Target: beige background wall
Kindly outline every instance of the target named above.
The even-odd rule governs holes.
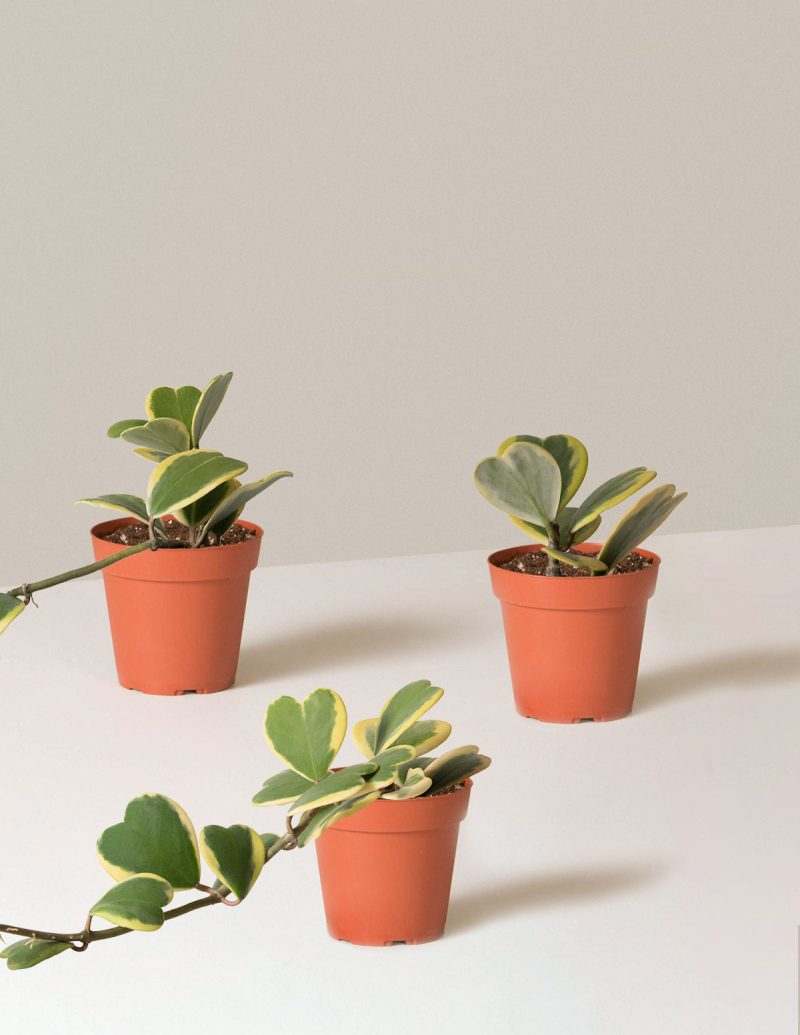
[[[78,495],[142,490],[150,467],[102,434],[111,420],[139,414],[149,386],[197,381],[232,367],[237,376],[208,443],[249,460],[255,475],[286,465],[297,473],[250,508],[270,534],[263,560],[282,563],[473,548],[511,543],[519,536],[471,488],[471,466],[509,433],[570,431],[589,443],[592,481],[644,462],[691,494],[670,525],[674,531],[773,525],[797,520],[798,230],[800,8],[794,2],[679,0],[384,2],[4,2],[0,3],[1,176],[0,317],[3,504],[0,519],[0,564],[6,580],[41,576],[86,557],[91,511],[71,505]]]

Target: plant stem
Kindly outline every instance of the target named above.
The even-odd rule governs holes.
[[[548,549],[560,550],[560,530],[556,524],[550,523],[548,527],[549,540],[548,545]],[[548,555],[548,559],[546,571],[546,576],[557,577],[562,577],[558,560]]]
[[[117,926],[101,930],[90,930],[88,921],[83,931],[72,933],[55,933],[0,923],[0,932],[47,941],[69,943],[76,951],[80,951],[92,942],[106,940],[132,933],[131,929]],[[230,889],[223,886],[212,893],[174,908],[164,911],[164,922],[168,921],[205,907],[219,904],[222,896],[228,894]],[[269,861],[283,850],[287,850],[295,847],[297,834],[306,826],[311,817],[311,812],[307,818],[292,831],[288,831],[267,850],[265,862]]]
[[[152,548],[152,542],[148,541],[127,548],[97,562],[33,583],[26,583],[6,591],[8,595],[20,597],[29,597],[34,593],[71,580],[76,579],[100,570],[136,553]]]

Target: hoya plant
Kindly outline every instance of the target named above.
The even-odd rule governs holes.
[[[477,488],[491,504],[506,513],[514,524],[540,543],[549,558],[546,575],[560,576],[559,561],[594,575],[605,575],[658,528],[686,496],[685,492],[675,494],[675,485],[667,484],[650,490],[619,520],[595,558],[572,549],[592,537],[600,525],[603,513],[639,491],[657,475],[645,467],[633,468],[611,478],[589,493],[578,506],[570,505],[583,482],[588,466],[587,448],[574,436],[559,434],[542,438],[530,435],[515,435],[502,442],[496,455],[484,459],[477,465],[474,476]]]
[[[197,548],[204,544],[216,545],[239,517],[248,502],[280,479],[293,476],[289,470],[279,470],[254,481],[243,483],[240,479],[248,469],[247,463],[212,449],[201,448],[201,440],[222,403],[233,375],[229,372],[214,377],[203,390],[193,386],[157,387],[150,392],[145,403],[145,418],[127,419],[113,423],[107,431],[108,437],[122,439],[136,447],[134,451],[155,465],[147,483],[146,497],[117,493],[86,498],[78,501],[116,511],[148,524],[149,539],[117,552],[105,559],[34,583],[25,583],[0,594],[0,633],[21,613],[37,592],[96,571],[146,549],[173,548]],[[184,539],[168,535],[164,520],[168,514],[187,530]]]
[[[186,812],[173,800],[161,794],[143,794],[129,801],[122,820],[106,829],[97,840],[97,858],[113,882],[89,909],[83,928],[72,933],[58,933],[0,923],[0,932],[20,937],[0,953],[11,970],[27,969],[68,950],[82,952],[92,944],[135,932],[154,932],[169,920],[212,905],[238,906],[247,898],[266,864],[283,851],[310,845],[332,824],[381,798],[393,801],[448,793],[491,764],[473,745],[452,749],[434,758],[426,754],[446,741],[452,729],[448,722],[420,718],[440,699],[444,690],[420,679],[405,686],[392,696],[378,716],[357,722],[351,734],[365,761],[337,769],[332,767],[347,732],[347,714],[341,697],[331,689],[316,689],[302,701],[283,695],[267,708],[264,726],[268,746],[288,768],[268,778],[252,800],[257,805],[287,805],[284,833],[260,833],[246,824],[204,826],[198,835]],[[181,905],[173,905],[175,894],[195,893]],[[213,884],[203,879],[203,861],[213,876]]]

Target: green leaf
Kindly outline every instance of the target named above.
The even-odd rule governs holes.
[[[243,485],[239,484],[236,488],[221,499],[205,520],[208,527],[216,529],[222,521],[232,515],[240,513],[247,502],[280,479],[293,476],[292,472],[283,470],[273,473],[259,480]]]
[[[90,915],[100,917],[115,925],[138,931],[150,932],[159,929],[164,922],[163,907],[169,904],[173,897],[173,889],[167,881],[156,875],[142,872],[115,885],[96,903],[90,908]]]
[[[558,464],[561,475],[561,491],[559,503],[559,511],[563,508],[575,494],[583,481],[588,467],[588,453],[585,446],[577,439],[572,436],[559,434],[548,436],[542,440],[542,446],[551,454]]]
[[[176,519],[186,526],[193,526],[204,525],[220,501],[241,484],[238,479],[232,479],[220,484],[210,492],[183,508],[180,508],[173,513]]]
[[[383,794],[383,798],[387,800],[404,800],[421,796],[429,790],[432,784],[431,778],[426,776],[422,768],[411,768],[401,786],[396,790]]]
[[[428,794],[432,795],[463,782],[468,778],[488,767],[491,763],[491,759],[479,753],[477,746],[470,745],[453,749],[440,756],[426,767],[425,774],[432,782]]]
[[[410,762],[399,766],[397,772],[398,778],[401,783],[405,781],[412,769],[418,768],[424,771],[427,766],[434,761],[434,757],[424,756],[418,756]]]
[[[226,393],[232,378],[233,374],[230,372],[223,375],[217,375],[211,380],[202,393],[195,409],[191,429],[192,440],[195,446],[199,445],[201,438],[217,411]]]
[[[365,777],[377,773],[378,767],[377,763],[358,763],[329,774],[302,794],[292,805],[288,812],[289,816],[324,806],[341,802],[357,795],[365,785]]]
[[[577,568],[595,573],[603,573],[607,571],[607,565],[597,558],[578,553],[574,553],[551,549],[544,546],[543,552],[556,559]]]
[[[155,874],[161,877],[176,889],[192,888],[200,879],[200,865],[196,835],[190,820],[182,808],[168,797],[157,794],[144,794],[129,802],[122,822],[110,827],[103,832],[97,842],[97,852],[100,863],[116,882],[143,873]]]
[[[247,469],[246,463],[209,450],[191,450],[171,456],[159,463],[151,475],[148,485],[148,509],[151,516],[160,517],[185,507],[224,482],[237,477]]]
[[[543,526],[553,521],[558,510],[561,493],[561,474],[557,462],[545,448],[532,442],[518,441],[507,447],[501,456],[487,458],[479,463],[474,475],[477,488],[491,504],[509,514]]]
[[[441,697],[444,691],[439,687],[432,686],[430,680],[419,680],[408,684],[395,693],[385,705],[379,717],[374,743],[374,753],[380,753],[398,741],[401,736],[418,718],[432,707]]]
[[[231,889],[240,901],[247,896],[261,873],[266,857],[266,845],[261,836],[248,825],[235,825],[228,827],[210,825],[203,828],[200,837],[200,846],[204,859],[219,881]]]
[[[145,425],[147,421],[143,419],[127,419],[116,422],[107,429],[107,436],[110,438],[119,438],[124,431]]]
[[[645,540],[659,527],[686,496],[685,492],[675,495],[675,486],[668,484],[654,489],[639,500],[620,520],[606,541],[599,554],[599,559],[603,560],[610,569]]]
[[[317,782],[326,776],[344,738],[347,722],[345,706],[340,696],[330,689],[321,688],[314,691],[301,702],[289,696],[280,697],[268,706],[265,718],[265,735],[270,749],[292,769],[309,780]]]
[[[186,385],[176,389],[168,387],[158,387],[151,392],[146,401],[145,409],[149,419],[170,418],[180,422],[186,429],[187,433],[191,436],[193,416],[202,393],[198,387]]]
[[[27,969],[47,960],[69,949],[70,943],[31,938],[15,942],[5,948],[0,954],[0,959],[5,959],[9,970],[16,970]]]
[[[380,790],[374,790],[367,794],[344,802],[338,805],[331,805],[315,813],[308,824],[298,836],[298,846],[302,848],[316,840],[325,830],[338,821],[356,813],[379,798],[381,794]]]
[[[375,756],[371,761],[377,766],[377,770],[368,779],[367,786],[372,789],[382,789],[395,782],[398,776],[398,769],[400,765],[411,762],[417,756],[414,747],[404,744],[400,745],[396,744]]]
[[[291,803],[307,790],[318,785],[314,782],[290,769],[277,774],[267,779],[260,790],[253,796],[252,801],[254,805],[278,805]]]
[[[16,617],[24,611],[25,607],[24,602],[15,596],[5,593],[0,593],[0,635]]]
[[[145,449],[154,454],[167,456],[183,453],[190,449],[190,440],[189,433],[181,422],[168,417],[161,417],[150,421],[139,427],[135,427],[123,432],[120,437],[125,441],[135,446]]]
[[[573,536],[572,545],[578,544],[590,538],[600,525],[602,518],[598,517],[576,533],[571,533],[570,526],[576,508],[566,507],[557,514],[555,522],[559,529],[559,539],[561,549],[568,549],[570,536]],[[548,533],[543,527],[516,517],[509,515],[511,522],[539,543],[548,546],[550,539]]]
[[[429,751],[437,747],[448,738],[452,730],[450,723],[439,720],[421,720],[414,723],[402,733],[402,744],[412,746],[417,754]],[[370,759],[375,755],[375,736],[379,722],[378,718],[371,718],[357,722],[352,731],[352,738],[360,752]]]
[[[84,498],[75,502],[106,508],[121,512],[134,517],[146,523],[148,519],[146,503],[142,498],[132,495],[119,493],[121,494],[112,494],[91,498]]]
[[[622,501],[641,488],[655,477],[656,472],[643,467],[637,467],[615,476],[602,484],[589,495],[572,515],[571,530],[575,532],[596,519],[598,515]]]

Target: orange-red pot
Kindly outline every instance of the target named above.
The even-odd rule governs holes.
[[[250,573],[257,564],[263,530],[258,526],[242,520],[239,524],[256,531],[255,537],[236,544],[198,549],[167,549],[138,553],[102,570],[119,681],[125,687],[159,695],[177,695],[192,691],[203,694],[225,690],[233,684],[237,667]],[[98,537],[133,521],[125,518],[100,523],[91,530],[95,558],[99,560],[126,548]]]
[[[660,558],[647,550],[635,551],[653,560],[652,565],[635,572],[610,576],[562,577],[533,576],[497,566],[521,553],[540,550],[539,544],[501,550],[488,557],[493,591],[501,602],[513,688],[518,712],[525,716],[556,723],[572,723],[587,719],[605,721],[623,717],[632,710],[648,598],[654,594]],[[599,544],[584,543],[576,549],[586,552],[599,549]]]
[[[435,940],[444,932],[460,821],[466,816],[472,780],[461,790],[450,794],[399,801],[378,800],[330,828],[315,842],[328,930],[332,937],[361,945],[380,946],[400,942],[414,944]]]

